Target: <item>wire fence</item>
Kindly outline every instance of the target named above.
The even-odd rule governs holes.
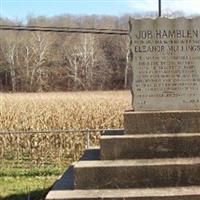
[[[5,134],[25,134],[40,133],[62,133],[77,132],[103,132],[107,130],[119,130],[117,129],[52,129],[50,130],[24,130],[20,131],[10,130],[0,130],[0,135]]]
[[[121,129],[116,129],[112,128],[114,129],[66,129],[60,130],[62,129],[43,130],[32,130],[22,131],[6,130],[2,130],[0,131],[0,135],[15,134],[19,135],[24,134],[37,134],[41,133],[48,134],[53,134],[70,133],[82,133],[86,135],[87,135],[87,145],[86,145],[88,149],[90,146],[90,134],[93,133],[98,133],[104,134],[106,130],[107,131],[111,132],[112,131],[119,130]]]
[[[85,150],[86,149],[99,146],[99,142],[100,136],[107,132],[111,132],[117,129],[74,129],[68,130],[46,130],[36,131],[38,130],[30,131],[0,131],[0,161],[2,166],[6,166],[7,164],[15,166],[24,166],[29,165],[36,166],[42,166],[51,165],[62,166],[72,162],[79,159]]]

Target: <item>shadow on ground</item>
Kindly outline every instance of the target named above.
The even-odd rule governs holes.
[[[25,193],[23,193],[15,195],[15,194],[9,196],[3,197],[5,198],[0,197],[0,200],[44,200],[44,199],[46,195],[49,190],[49,187],[48,189],[38,190],[32,191],[31,190],[29,194]]]
[[[51,189],[51,191],[62,190],[73,190],[74,188],[74,169],[73,171],[74,166],[72,165],[70,165],[66,171],[64,173],[59,180],[56,181]],[[80,160],[98,160],[100,159],[100,150],[98,149],[86,149],[84,153]]]

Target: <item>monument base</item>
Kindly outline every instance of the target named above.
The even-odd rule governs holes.
[[[53,187],[46,197],[46,200],[82,200],[91,199],[95,200],[100,199],[114,200],[118,199],[133,200],[199,200],[200,198],[200,132],[200,111],[188,111],[148,112],[142,112],[126,111],[124,114],[124,121],[125,135],[122,129],[118,130],[106,131],[100,139],[100,148],[95,148],[87,151],[80,161],[74,163],[69,175],[65,175]]]
[[[125,111],[124,116],[124,124],[125,134],[132,134],[163,133],[199,133],[200,131],[200,111],[195,110],[181,111],[143,111],[139,112],[137,111],[133,111],[129,110],[131,111]]]

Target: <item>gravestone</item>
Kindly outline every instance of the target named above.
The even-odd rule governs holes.
[[[134,110],[139,111],[162,110],[193,110],[200,109],[200,18],[188,19],[183,18],[171,19],[164,18],[150,19],[130,19],[130,36],[131,44],[130,48],[131,52],[131,63],[133,70],[134,77],[133,78],[133,94],[134,92],[133,106]]]
[[[149,133],[173,133],[186,132],[191,133],[200,132],[200,50],[200,18],[195,18],[191,19],[181,18],[173,19],[163,18],[149,19],[130,19],[130,58],[133,71],[133,81],[132,86],[133,106],[134,112],[125,112],[124,117],[124,125],[126,134]]]

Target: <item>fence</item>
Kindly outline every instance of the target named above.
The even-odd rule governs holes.
[[[100,135],[104,133],[107,129],[98,129],[90,130],[86,129],[78,130],[73,129],[71,130],[58,130],[36,131],[0,131],[0,155],[1,165],[6,166],[4,165],[23,166],[30,165],[40,166],[51,165],[62,166],[72,162],[80,158],[85,149],[91,147],[99,145],[99,141]],[[113,128],[108,130],[114,130]]]

